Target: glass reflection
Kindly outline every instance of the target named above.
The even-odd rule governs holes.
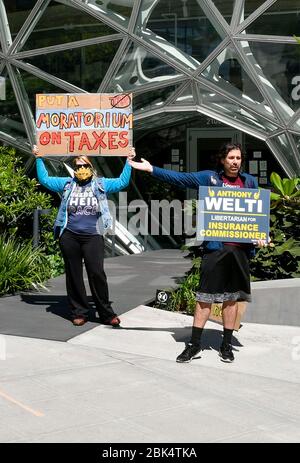
[[[44,12],[21,50],[26,50],[45,47],[69,42],[82,40],[95,37],[101,37],[107,35],[116,33],[117,32],[94,17],[80,10],[61,4],[52,1]]]
[[[36,94],[49,93],[56,93],[60,94],[62,93],[66,93],[64,89],[55,86],[48,82],[42,80],[36,76],[26,72],[20,69],[20,76],[24,86],[30,105],[33,115],[35,115],[36,107]]]
[[[299,87],[300,81],[300,45],[271,43],[253,43],[252,41],[249,45],[256,61],[262,70],[266,78],[276,89],[279,93],[279,94],[294,111],[300,108],[300,91]]]
[[[269,133],[277,129],[277,127],[265,119],[261,116],[243,108],[237,104],[227,99],[221,95],[217,94],[212,91],[209,91],[205,89],[201,89],[202,106],[215,110],[227,117],[232,123],[235,120],[241,122],[247,126],[255,129],[262,133]],[[235,124],[230,123],[231,126]]]
[[[283,164],[288,166],[292,168],[295,174],[299,176],[300,170],[300,152],[298,158],[295,158],[288,139],[286,135],[282,133],[282,135],[275,137],[271,139],[271,143],[272,143],[276,146],[277,152],[281,157],[281,161]]]
[[[89,92],[97,92],[98,88],[108,69],[111,63],[112,58],[118,49],[120,41],[114,41],[95,45],[68,50],[26,58],[26,62],[35,66],[49,73],[75,85]]]
[[[254,34],[292,36],[295,34],[300,34],[300,4],[298,0],[277,0],[274,4],[263,13],[260,17],[247,27],[246,32],[250,34]]]
[[[233,47],[227,47],[209,66],[206,70],[202,72],[202,76],[221,87],[224,90],[234,94],[236,96],[243,99],[245,103],[249,102],[256,103],[261,103],[264,99],[257,88],[241,65],[238,57]]]
[[[12,37],[16,35],[19,31],[23,25],[29,14],[36,3],[36,0],[2,0],[4,4],[6,11],[9,25]]]
[[[6,91],[5,100],[0,100],[0,131],[17,139],[26,137],[26,132],[24,127],[23,122],[15,96],[13,88],[12,88],[8,74],[6,70],[1,73],[1,77],[5,78]]]
[[[192,105],[196,104],[196,102],[193,94],[193,90],[191,86],[188,86],[180,93],[173,104],[178,105]]]
[[[115,91],[120,92],[126,90],[126,91],[134,89],[146,84],[157,82],[162,82],[177,77],[182,76],[176,70],[155,56],[151,55],[148,51],[143,48],[132,43],[129,48],[122,61],[115,77],[112,79],[107,91]]]
[[[264,4],[266,0],[240,0],[244,2],[244,10],[243,15],[241,19],[246,19],[253,13],[262,5]]]
[[[294,135],[294,139],[296,144],[299,155],[299,165],[300,163],[300,135],[298,136]],[[300,173],[299,171],[299,175],[300,177]]]
[[[134,111],[144,111],[152,109],[156,109],[162,107],[167,99],[172,95],[178,86],[169,86],[171,87],[158,88],[152,91],[147,92],[138,95],[134,95],[133,100],[133,107]]]
[[[198,1],[194,0],[187,1],[175,0],[166,0],[158,2],[153,2],[153,7],[149,14],[149,18],[145,19],[141,26],[144,31],[147,27],[158,36],[163,38],[183,52],[193,57],[199,63],[203,61],[210,53],[215,48],[220,44],[221,38],[212,24],[211,19],[206,16]],[[149,0],[144,0],[142,8],[146,8],[149,4]]]
[[[213,2],[218,9],[221,13],[225,20],[230,24],[232,16],[232,13],[234,8],[235,0],[213,0]]]
[[[127,27],[129,22],[134,2],[134,0],[84,0],[85,4],[91,7],[92,11],[97,11],[122,26]]]

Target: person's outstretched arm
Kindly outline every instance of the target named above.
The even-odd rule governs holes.
[[[33,153],[36,157],[36,162],[37,176],[40,183],[45,187],[52,191],[60,193],[62,192],[66,183],[71,180],[71,177],[51,177],[49,176],[43,160],[38,153],[38,149],[35,145],[33,148]]]
[[[134,148],[132,152],[132,153],[128,155],[127,159],[120,177],[116,178],[107,178],[103,177],[103,183],[104,189],[107,194],[119,192],[120,191],[128,186],[130,181],[132,168],[131,167],[129,163],[130,158],[131,160],[135,157],[135,153]]]
[[[191,188],[198,189],[199,185],[204,185],[206,184],[204,176],[200,172],[194,173],[182,173],[160,168],[153,166],[146,160],[142,158],[140,162],[129,161],[129,164],[134,168],[138,170],[150,173],[155,177],[166,182],[173,184],[179,187],[187,188]]]

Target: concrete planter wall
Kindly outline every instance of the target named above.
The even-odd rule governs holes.
[[[247,309],[242,321],[247,322],[267,324],[280,325],[300,326],[300,278],[293,279],[288,279],[254,282],[251,284],[252,292],[252,302],[248,304]]]

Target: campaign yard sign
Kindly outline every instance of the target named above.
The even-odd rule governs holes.
[[[270,196],[270,191],[263,189],[253,189],[218,187],[207,187],[201,186],[199,189],[199,196],[197,222],[197,241],[204,241],[241,242],[247,243],[259,240],[268,240],[269,234]]]
[[[36,94],[36,114],[37,144],[40,155],[61,155],[76,156],[82,154],[96,156],[126,156],[132,151],[132,130],[133,124],[132,101],[132,94],[92,94],[83,93],[79,94]]]

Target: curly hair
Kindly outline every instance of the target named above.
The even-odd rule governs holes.
[[[217,155],[216,160],[216,166],[218,170],[222,170],[223,169],[223,165],[221,161],[225,159],[230,151],[235,150],[239,150],[241,153],[242,166],[244,163],[246,154],[241,144],[239,143],[225,142],[221,147]]]

